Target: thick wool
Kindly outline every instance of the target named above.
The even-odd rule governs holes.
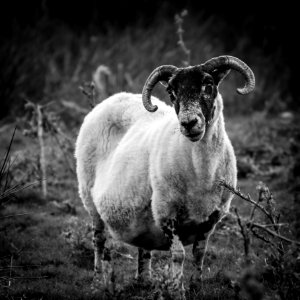
[[[223,117],[223,103],[220,93],[216,98],[216,110],[213,118],[206,130],[204,138],[196,142],[189,141],[180,131],[177,117],[174,109],[153,97],[152,102],[159,107],[155,113],[150,113],[144,109],[142,102],[141,95],[126,93],[119,93],[109,98],[98,105],[87,115],[80,130],[76,145],[77,173],[79,184],[79,192],[86,208],[92,216],[98,214],[107,226],[112,236],[130,244],[147,249],[168,249],[167,240],[160,227],[162,221],[171,218],[183,220],[183,223],[194,222],[198,224],[204,222],[216,210],[226,213],[229,208],[232,196],[218,185],[220,179],[224,179],[232,185],[236,186],[236,161],[232,146],[226,133]],[[189,233],[187,228],[182,241],[184,245],[193,242],[194,232]]]

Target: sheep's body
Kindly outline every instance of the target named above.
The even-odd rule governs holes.
[[[77,171],[80,195],[93,220],[95,253],[95,275],[100,274],[102,269],[104,282],[107,286],[111,273],[109,252],[105,247],[105,226],[114,238],[139,247],[138,266],[138,276],[147,277],[151,275],[150,269],[151,249],[172,250],[172,275],[176,297],[184,298],[183,275],[183,266],[185,255],[184,245],[193,244],[193,253],[196,272],[195,278],[201,278],[204,256],[209,238],[217,223],[229,210],[232,195],[219,185],[220,180],[224,180],[235,187],[237,179],[236,160],[232,146],[225,130],[222,98],[218,91],[218,85],[232,69],[242,74],[246,82],[244,87],[236,90],[243,95],[249,93],[254,89],[255,79],[252,70],[241,60],[230,56],[222,56],[208,60],[205,64],[183,68],[167,65],[156,68],[149,76],[144,86],[142,95],[123,93],[116,94],[95,107],[86,117],[80,130],[76,145]],[[167,81],[167,91],[174,106],[174,109],[151,96],[151,91],[159,81]]]
[[[167,218],[175,218],[182,213],[184,221],[180,226],[182,233],[180,237],[184,245],[192,243],[197,233],[195,225],[203,222],[217,209],[226,212],[229,207],[231,198],[229,194],[224,195],[223,189],[218,186],[218,181],[223,178],[235,186],[236,182],[236,166],[234,153],[230,142],[225,131],[222,113],[208,131],[204,140],[199,143],[191,143],[179,131],[177,118],[172,108],[157,99],[153,99],[160,109],[152,115],[144,109],[140,95],[121,93],[109,98],[94,108],[86,117],[80,131],[76,146],[77,170],[80,194],[88,211],[93,215],[98,213],[107,226],[113,237],[133,245],[147,249],[167,249],[171,246],[160,227],[160,222]],[[217,100],[220,113],[222,109],[222,100],[219,94]],[[85,196],[91,192],[91,197]]]

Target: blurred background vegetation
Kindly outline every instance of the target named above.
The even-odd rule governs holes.
[[[140,92],[147,76],[152,69],[162,64],[182,65],[183,54],[177,43],[176,27],[174,23],[174,15],[184,9],[188,10],[189,14],[184,23],[184,38],[187,46],[191,51],[191,64],[199,64],[214,56],[225,54],[234,55],[248,63],[254,71],[257,79],[257,89],[250,97],[242,98],[236,95],[235,90],[239,77],[233,74],[222,87],[222,92],[226,98],[226,113],[248,113],[252,110],[266,110],[271,113],[298,108],[299,95],[296,81],[299,64],[296,58],[300,47],[296,41],[297,11],[293,5],[272,4],[263,6],[255,2],[221,3],[188,0],[182,1],[135,0],[126,2],[118,0],[105,2],[92,0],[80,1],[64,1],[63,5],[60,1],[36,0],[28,2],[14,0],[2,7],[0,14],[0,119],[21,114],[25,97],[35,102],[54,100],[58,103],[63,100],[74,101],[81,104],[84,99],[77,89],[83,82],[91,80],[91,75],[100,64],[106,65],[117,75],[123,72],[129,79],[113,89]],[[159,90],[158,95],[165,98],[165,93]]]
[[[240,58],[252,68],[256,77],[256,90],[245,97],[236,94],[236,88],[243,83],[239,75],[232,71],[220,88],[225,102],[226,127],[237,156],[239,185],[245,193],[257,197],[255,189],[259,181],[265,182],[272,192],[284,226],[281,233],[293,239],[300,239],[300,141],[298,75],[299,66],[298,19],[296,4],[282,3],[268,5],[256,2],[222,2],[191,0],[175,1],[153,0],[111,1],[87,0],[83,1],[11,0],[0,7],[0,151],[0,225],[0,299],[110,299],[92,294],[89,287],[92,279],[93,253],[91,238],[90,220],[78,196],[75,171],[74,144],[78,130],[93,101],[98,102],[111,94],[122,90],[140,93],[147,77],[152,70],[163,63],[183,66],[186,56],[179,45],[175,15],[187,9],[182,26],[185,45],[191,52],[191,65],[200,64],[214,56],[227,54]],[[187,290],[187,299],[300,299],[300,271],[299,248],[284,244],[284,255],[274,256],[269,242],[253,239],[250,258],[252,266],[256,268],[254,280],[244,266],[243,239],[237,223],[229,219],[221,223],[209,246],[204,275],[204,286],[195,291]],[[115,253],[121,294],[112,299],[138,298],[157,299],[169,253],[154,253],[153,265],[159,282],[158,287],[137,285],[133,278],[135,266],[131,259],[136,256],[135,249],[119,244]],[[233,202],[243,217],[249,215],[250,207],[236,197]],[[192,264],[191,248],[187,247],[186,282],[190,279]],[[101,70],[100,87],[93,89],[91,85],[96,70]],[[168,102],[168,97],[163,87],[158,85],[153,93]],[[258,294],[247,295],[247,287]],[[262,216],[257,216],[258,222],[262,222]]]

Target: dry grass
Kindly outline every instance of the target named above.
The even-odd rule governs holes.
[[[73,157],[73,147],[62,148],[48,132],[45,139],[48,185],[48,199],[43,199],[39,186],[20,194],[0,209],[1,216],[15,214],[29,213],[0,221],[0,277],[5,279],[0,281],[0,298],[7,299],[140,299],[158,299],[161,294],[168,300],[168,287],[164,285],[165,267],[169,259],[168,252],[155,252],[153,262],[155,281],[151,283],[139,283],[134,280],[135,261],[127,257],[137,257],[136,249],[119,244],[115,245],[118,250],[114,253],[118,292],[109,296],[104,291],[92,292],[90,285],[93,274],[93,255],[90,237],[90,221],[78,197],[76,178],[68,168],[65,155]],[[3,95],[11,95],[20,101],[25,95],[33,100],[43,99],[42,104],[54,100],[48,110],[60,118],[61,131],[72,141],[90,105],[78,88],[90,83],[94,71],[101,64],[109,67],[113,78],[109,94],[123,89],[134,92],[140,92],[145,79],[151,70],[162,64],[173,64],[178,66],[182,65],[182,50],[178,47],[175,24],[162,18],[153,22],[151,28],[130,27],[117,31],[110,28],[106,33],[77,35],[68,28],[59,25],[50,38],[45,39],[41,33],[46,28],[51,29],[52,24],[42,23],[30,32],[21,33],[23,38],[7,44],[11,65],[6,67],[7,75],[16,76],[18,85],[8,84]],[[270,62],[259,50],[252,47],[247,37],[242,37],[230,48],[222,39],[222,25],[213,17],[204,21],[191,18],[185,18],[184,41],[187,49],[191,49],[191,63],[196,64],[225,53],[242,58],[253,68],[257,78],[257,88],[255,94],[242,98],[235,93],[236,84],[240,84],[240,78],[233,74],[221,87],[224,98],[228,132],[238,155],[240,175],[239,185],[244,192],[256,196],[255,187],[260,180],[266,182],[275,196],[284,221],[290,223],[290,236],[299,236],[299,180],[297,160],[300,142],[295,132],[299,129],[296,113],[290,121],[273,113],[287,108],[286,101],[282,101],[280,86],[288,75],[288,71],[270,84],[269,76],[273,71]],[[187,288],[187,299],[243,299],[248,296],[236,289],[236,281],[245,279],[243,243],[235,222],[227,219],[220,225],[211,240],[205,265],[203,287],[190,285],[192,262],[191,248],[187,246],[187,257],[185,267],[185,281]],[[276,263],[272,264],[268,275],[254,280],[263,286],[266,299],[289,299],[291,295],[297,297],[295,286],[288,287],[290,276],[298,276],[299,271],[293,263],[293,253],[287,253],[283,273]],[[22,151],[16,156],[16,167],[12,169],[14,181],[24,183],[39,178],[38,145],[36,138],[22,137],[18,131],[15,148]],[[256,263],[262,266],[267,254],[261,241],[255,241],[252,246]],[[233,202],[242,216],[247,215],[249,208],[236,198]],[[4,150],[9,141],[7,126],[2,128]],[[163,88],[157,88],[155,94],[168,101]],[[278,282],[283,282],[287,289],[281,292]],[[30,58],[20,61],[24,54],[30,53]],[[19,44],[21,51],[15,51]],[[21,107],[21,102],[13,104]],[[20,74],[15,70],[17,64]],[[11,283],[7,288],[8,278]]]

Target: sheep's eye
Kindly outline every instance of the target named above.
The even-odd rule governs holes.
[[[208,95],[211,95],[213,91],[213,88],[211,84],[207,84],[209,85],[203,85],[202,88],[202,92],[203,92]]]

